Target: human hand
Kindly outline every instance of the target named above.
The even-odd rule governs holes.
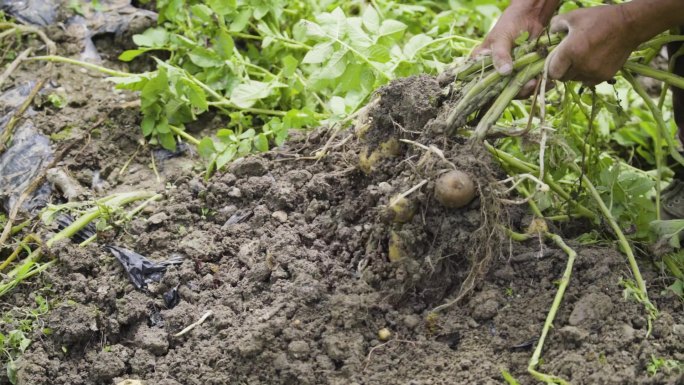
[[[494,67],[501,75],[509,75],[513,69],[513,62],[511,54],[517,38],[525,33],[529,33],[529,38],[536,38],[541,34],[558,4],[558,0],[513,0],[486,37],[482,44],[473,50],[472,56],[476,57],[491,54]]]
[[[576,10],[555,17],[551,20],[550,31],[567,33],[567,35],[555,49],[550,53],[548,73],[550,78],[565,81],[572,80],[581,81],[586,85],[592,86],[612,78],[624,64],[634,49],[646,39],[639,38],[639,33],[630,27],[632,18],[628,9],[622,5],[608,5]]]

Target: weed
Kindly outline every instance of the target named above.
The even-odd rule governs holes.
[[[669,373],[673,371],[680,372],[684,372],[684,363],[673,359],[666,359],[657,357],[653,354],[646,368],[647,372],[650,376],[654,376],[661,371]]]

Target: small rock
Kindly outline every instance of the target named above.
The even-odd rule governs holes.
[[[569,325],[576,326],[583,324],[590,324],[604,319],[613,311],[613,301],[608,295],[601,293],[588,293],[578,300],[575,304],[572,312],[569,318]]]
[[[652,333],[655,338],[665,338],[669,336],[672,332],[674,321],[673,317],[669,313],[665,312],[661,312],[658,317],[653,323],[653,328]]]
[[[479,327],[480,325],[475,319],[471,318],[470,317],[467,321],[467,323],[469,327],[474,329]]]
[[[133,380],[127,379],[116,384],[119,385],[145,385],[145,383],[140,380]]]
[[[233,187],[228,191],[227,196],[233,198],[242,198],[242,192],[239,188],[235,187]]]
[[[288,351],[296,358],[302,358],[307,356],[310,350],[308,343],[304,341],[300,340],[296,340],[291,342],[288,346]]]
[[[393,188],[389,183],[385,182],[382,182],[378,184],[378,191],[383,194],[387,194],[391,193]]]
[[[684,337],[684,324],[677,324],[672,326],[672,331],[675,335],[681,339],[683,339]]]
[[[287,222],[288,218],[288,216],[286,212],[282,211],[274,211],[271,216],[275,219],[282,223],[283,223]]]
[[[155,214],[148,218],[148,222],[154,225],[158,225],[162,223],[168,219],[168,215],[164,212],[160,212],[160,213]]]
[[[411,329],[415,329],[421,322],[421,318],[416,315],[412,314],[404,317],[403,321],[407,328]]]
[[[626,342],[630,342],[634,341],[636,336],[636,332],[632,326],[627,324],[623,324],[620,329],[622,336],[622,337],[625,341]]]
[[[559,330],[560,334],[565,341],[574,345],[579,346],[588,338],[589,334],[586,330],[581,329],[575,326],[564,326]]]

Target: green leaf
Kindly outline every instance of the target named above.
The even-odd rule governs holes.
[[[241,140],[238,146],[237,153],[237,155],[241,157],[251,153],[252,149],[253,140],[251,138],[247,139]]]
[[[344,100],[344,99],[338,96],[335,96],[331,98],[329,102],[329,106],[331,110],[334,115],[341,116],[345,114],[346,112],[346,104]]]
[[[205,159],[210,159],[214,155],[216,151],[213,140],[209,137],[204,137],[200,142],[198,146],[197,145],[199,155]]]
[[[217,35],[214,41],[216,51],[221,58],[225,60],[230,59],[233,55],[234,46],[234,42],[231,36],[225,31],[221,30]]]
[[[192,13],[192,16],[196,17],[205,23],[209,23],[213,21],[212,18],[213,12],[211,8],[203,4],[196,4],[192,6],[191,5],[190,9]]]
[[[222,169],[226,164],[234,159],[237,153],[237,150],[235,145],[231,146],[229,146],[225,151],[219,154],[216,158],[216,165],[217,169]]]
[[[251,128],[249,129],[238,136],[238,139],[242,140],[243,139],[252,139],[256,135],[256,131],[253,129]]]
[[[250,19],[252,15],[252,8],[246,8],[245,10],[241,11],[231,24],[229,28],[231,32],[241,32],[246,28],[249,23]]]
[[[152,116],[145,116],[142,121],[141,126],[142,131],[144,136],[146,137],[151,135],[155,126],[156,120],[156,118]]]
[[[205,48],[200,47],[196,47],[193,51],[188,53],[188,56],[193,63],[200,67],[205,68],[209,68],[213,67],[220,66],[223,62],[219,56],[214,52]]]
[[[131,61],[140,55],[148,51],[144,49],[136,49],[134,50],[127,50],[123,52],[123,53],[119,55],[118,59],[125,62],[129,62]]]
[[[220,15],[223,16],[231,14],[236,11],[237,5],[237,0],[206,0],[207,5],[215,12]]]
[[[380,30],[380,17],[375,9],[372,5],[368,5],[365,10],[362,17],[363,25],[371,32],[375,34]]]
[[[256,149],[260,152],[264,152],[268,151],[269,147],[268,138],[263,133],[259,133],[254,139],[254,145]]]
[[[171,133],[168,120],[166,117],[162,117],[156,124],[154,128],[154,132],[155,131],[159,134],[166,134]]]
[[[171,151],[176,151],[176,141],[174,135],[170,133],[165,133],[163,134],[158,134],[158,137],[159,141],[163,148],[164,148]]]
[[[670,245],[675,248],[680,248],[680,235],[684,230],[684,219],[679,219],[677,220],[658,220],[651,222],[651,227],[654,231],[661,239],[668,240]]]
[[[379,33],[379,36],[386,36],[405,31],[407,29],[407,25],[401,22],[394,20],[389,19],[382,22]]]
[[[167,43],[168,39],[168,33],[162,26],[157,28],[151,28],[147,30],[142,34],[138,34],[133,36],[133,40],[136,45],[144,47],[162,47]]]
[[[408,41],[404,47],[403,52],[404,56],[409,60],[413,60],[416,55],[419,51],[421,49],[425,46],[434,40],[429,36],[424,34],[419,34],[414,36]]]
[[[322,79],[335,79],[343,74],[347,66],[347,61],[345,58],[347,53],[347,49],[341,49],[335,52],[325,66],[318,75]]]
[[[299,63],[296,58],[295,58],[291,55],[287,55],[282,59],[283,65],[283,76],[288,77],[289,77],[293,76],[296,72]]]
[[[391,60],[389,48],[379,44],[377,44],[370,47],[368,51],[368,56],[370,60],[382,63],[386,63]]]
[[[184,78],[182,81],[185,86],[185,93],[189,100],[192,105],[197,108],[199,112],[205,112],[208,108],[208,104],[205,92],[202,88],[189,80]]]
[[[301,63],[308,64],[317,64],[322,63],[328,59],[333,53],[334,49],[332,42],[324,42],[316,45],[309,51],[307,53],[303,59]]]
[[[249,80],[244,83],[237,86],[233,91],[230,100],[236,105],[241,108],[248,108],[253,106],[258,101],[271,95],[271,89],[270,84],[258,81]]]

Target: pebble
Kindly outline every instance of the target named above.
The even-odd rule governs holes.
[[[564,340],[575,345],[579,345],[583,342],[588,338],[589,334],[586,330],[579,328],[575,326],[568,326],[563,327],[559,330],[560,334]]]
[[[378,191],[382,193],[383,194],[387,194],[391,193],[393,188],[389,183],[385,182],[382,182],[378,184]]]
[[[168,219],[168,215],[164,212],[160,212],[151,216],[148,218],[148,222],[155,225],[158,225],[162,223]]]
[[[284,223],[288,221],[288,216],[286,212],[282,211],[274,211],[271,216],[275,219],[282,223]]]
[[[410,315],[405,316],[403,321],[407,328],[411,329],[415,329],[421,322],[421,318],[416,315],[412,314]]]

